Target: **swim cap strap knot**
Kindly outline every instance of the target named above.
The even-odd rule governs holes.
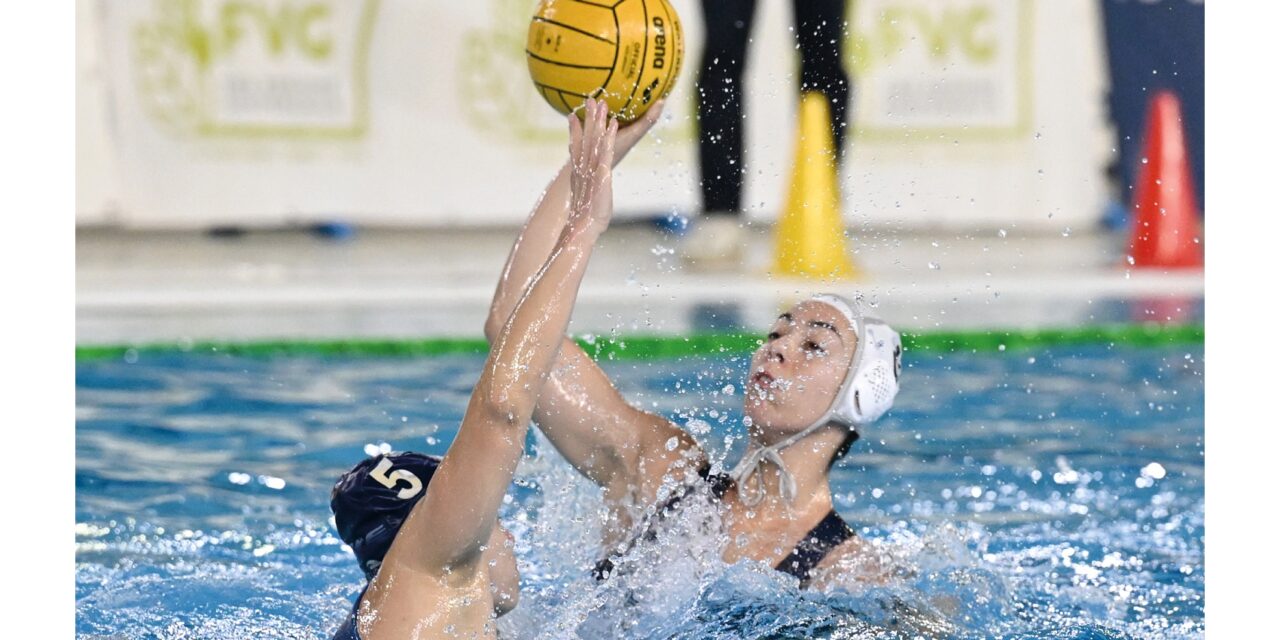
[[[771,448],[759,448],[735,468],[732,474],[742,502],[748,506],[755,506],[763,500],[765,494],[764,483],[759,467],[767,458],[778,466],[780,475],[780,492],[789,503],[793,499],[796,491],[794,479],[786,469],[785,464],[778,453]],[[754,477],[754,483],[746,482]]]
[[[788,469],[780,453],[781,450],[807,436],[823,425],[816,425],[772,445],[758,448],[748,453],[731,472],[735,484],[738,488],[739,497],[746,506],[755,506],[764,499],[764,481],[759,468],[766,460],[773,463],[779,469],[780,495],[789,503],[793,501],[797,493],[797,487],[794,477]],[[754,475],[754,484],[749,482]]]

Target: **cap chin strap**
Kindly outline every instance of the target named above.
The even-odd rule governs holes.
[[[852,430],[857,426],[853,417],[854,412],[860,412],[859,400],[856,393],[850,402],[851,387],[861,367],[867,341],[866,324],[860,314],[844,299],[833,295],[821,294],[812,298],[837,308],[848,318],[858,337],[854,355],[832,403],[822,417],[806,428],[774,444],[761,447],[749,452],[731,472],[740,499],[746,506],[755,506],[764,499],[765,490],[760,467],[766,460],[777,466],[779,473],[779,487],[781,496],[788,504],[793,503],[797,493],[796,481],[781,456],[781,451],[830,424],[834,424]],[[749,484],[753,475],[755,482]]]
[[[797,492],[797,485],[793,475],[787,467],[781,455],[781,450],[801,440],[828,424],[829,420],[825,419],[775,444],[757,448],[746,455],[732,471],[731,475],[738,490],[739,499],[747,506],[756,506],[765,498],[765,489],[760,466],[767,460],[778,467],[780,496],[789,504],[794,502]],[[754,477],[754,483],[747,482]]]

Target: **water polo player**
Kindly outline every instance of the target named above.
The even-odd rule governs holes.
[[[624,555],[629,544],[652,529],[644,514],[671,512],[683,492],[670,493],[670,486],[707,487],[720,505],[727,542],[722,553],[726,563],[747,559],[766,563],[807,583],[817,572],[860,565],[843,559],[862,559],[875,566],[869,550],[834,510],[828,479],[830,467],[848,450],[863,429],[890,408],[898,390],[901,348],[899,335],[881,321],[861,315],[854,302],[826,294],[798,303],[779,317],[753,358],[744,396],[749,438],[748,453],[730,475],[712,475],[706,455],[690,435],[663,417],[632,407],[622,397],[598,365],[567,335],[537,403],[533,419],[558,451],[580,472],[602,488],[610,513],[603,543],[616,555]],[[500,340],[504,321],[555,245],[557,232],[571,212],[568,163],[551,183],[514,244],[498,284],[485,332],[491,341]],[[614,159],[620,161],[658,117],[660,105],[619,134]],[[607,578],[618,557],[602,559],[596,574]]]
[[[512,297],[506,314],[492,333],[492,345],[455,439],[442,460],[411,453],[366,459],[340,479],[333,490],[332,505],[340,536],[353,550],[368,580],[351,613],[336,632],[335,640],[366,640],[450,637],[495,637],[494,619],[515,605],[518,594],[518,576],[509,538],[497,522],[497,513],[523,451],[527,428],[547,372],[556,359],[582,277],[595,243],[612,218],[612,166],[617,128],[602,103],[589,102],[584,125],[570,115],[572,169],[566,177],[567,205],[536,269]]]

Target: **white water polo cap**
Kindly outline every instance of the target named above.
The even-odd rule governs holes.
[[[857,337],[854,354],[842,382],[830,407],[815,423],[779,442],[749,451],[730,473],[738,487],[740,499],[749,507],[758,504],[764,497],[763,484],[757,470],[767,459],[779,468],[781,495],[788,502],[795,500],[796,483],[779,452],[832,422],[854,430],[874,422],[890,409],[898,392],[902,349],[900,335],[881,320],[861,314],[855,303],[842,296],[831,294],[819,294],[810,299],[835,307],[848,319]],[[755,483],[749,482],[754,475]]]
[[[864,426],[878,419],[891,408],[898,392],[902,349],[900,335],[881,320],[861,314],[853,302],[844,297],[832,294],[818,294],[811,299],[836,308],[848,319],[857,336],[855,352],[843,382],[830,408],[810,429],[815,429],[833,421],[852,428]]]

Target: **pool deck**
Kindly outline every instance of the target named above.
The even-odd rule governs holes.
[[[876,305],[876,313],[903,329],[1040,328],[1128,322],[1200,322],[1203,318],[1204,277],[1201,271],[1166,272],[1130,269],[1125,262],[1125,235],[1101,232],[1036,235],[994,229],[961,235],[854,230],[850,249],[860,277],[848,282],[821,282],[769,276],[767,269],[772,253],[771,229],[765,224],[749,228],[746,266],[736,273],[709,274],[687,270],[678,254],[679,240],[645,223],[618,224],[606,233],[583,283],[572,329],[575,333],[672,334],[729,329],[760,330],[789,302],[818,291],[859,292]],[[140,232],[101,228],[79,228],[76,240],[76,344],[101,345],[293,339],[479,337],[495,282],[517,229],[504,227],[479,229],[362,229],[349,239],[335,240],[304,231],[261,231],[230,238],[191,232]]]

